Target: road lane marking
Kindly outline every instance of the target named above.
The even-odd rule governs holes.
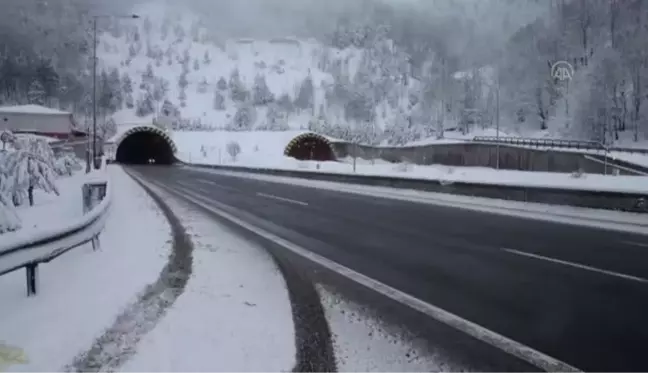
[[[277,196],[269,194],[258,192],[257,191],[257,196],[259,196],[267,198],[274,199],[286,202],[297,204],[304,206],[308,206],[308,203],[301,201],[291,199]]]
[[[623,243],[629,245],[635,246],[646,247],[648,248],[648,243],[644,243],[632,241],[620,241]]]
[[[290,251],[365,287],[428,316],[498,349],[548,372],[581,372],[581,370],[532,348],[436,306],[423,301],[411,295],[389,286],[315,253],[240,219],[226,211],[228,209],[239,210],[233,207],[228,206],[190,191],[182,191],[172,187],[152,181],[145,180],[142,176],[138,175],[141,181],[158,190],[162,189],[175,196],[193,203],[237,225]]]
[[[219,188],[225,190],[229,190],[231,191],[236,189],[220,184],[210,180],[197,178],[194,180],[204,184],[208,184]]]
[[[512,249],[502,248],[502,250],[510,253],[531,258],[545,261],[563,265],[584,270],[598,273],[643,283],[648,283],[648,279],[643,278],[611,271],[590,266],[586,265],[562,260],[544,256],[521,251],[516,250]]]

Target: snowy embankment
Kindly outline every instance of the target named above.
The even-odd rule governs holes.
[[[456,167],[437,165],[394,164],[380,160],[370,161],[357,158],[354,172],[353,160],[348,158],[335,162],[300,161],[284,156],[284,149],[295,134],[291,131],[282,136],[277,135],[271,136],[264,132],[174,132],[172,137],[178,148],[178,158],[186,163],[295,170],[376,176],[386,176],[404,178],[441,180],[446,183],[461,182],[530,187],[549,187],[565,189],[638,193],[643,194],[648,193],[648,177],[638,176],[619,176],[588,174],[581,175],[561,173],[501,170],[479,167]],[[241,151],[235,158],[228,153],[227,144],[231,142],[239,143]]]
[[[144,337],[139,344],[135,356],[121,368],[124,371],[291,371],[295,363],[295,338],[290,301],[283,277],[265,250],[247,241],[215,221],[211,217],[180,201],[158,188],[153,187],[163,198],[176,215],[191,237],[194,246],[192,276],[184,292],[152,332]]]
[[[138,292],[155,279],[164,265],[169,249],[169,226],[152,201],[130,178],[118,170],[109,170],[114,191],[110,214],[103,232],[100,236],[101,250],[93,252],[90,244],[83,245],[39,268],[40,290],[36,297],[30,298],[25,297],[24,272],[19,271],[0,277],[0,295],[3,300],[0,304],[0,342],[22,350],[27,359],[27,364],[8,366],[11,371],[54,371],[60,369],[84,349],[114,321],[115,316],[135,298]],[[74,185],[73,179],[69,179],[72,187],[67,190],[61,185],[62,198],[69,198],[70,207],[55,203],[57,209],[67,209],[67,215],[81,214],[81,195],[80,184]],[[41,211],[37,224],[65,219],[46,211]]]

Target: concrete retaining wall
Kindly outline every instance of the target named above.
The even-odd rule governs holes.
[[[344,143],[333,143],[337,157],[353,156],[354,150],[358,157],[368,159],[381,159],[391,162],[401,162],[405,160],[412,163],[425,165],[432,164],[439,164],[451,166],[467,166],[497,168],[497,145],[493,144],[467,142],[454,144],[440,144],[411,147],[386,147],[382,148]],[[580,169],[589,174],[604,174],[605,164],[587,158],[581,153],[564,151],[546,150],[500,145],[499,167],[502,169],[515,170],[557,172],[570,173]],[[620,174],[627,175],[636,174],[626,169],[619,169]],[[608,166],[607,172],[611,174],[612,160]]]

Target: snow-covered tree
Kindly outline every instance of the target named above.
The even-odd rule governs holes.
[[[223,91],[227,90],[228,86],[227,82],[224,77],[220,77],[220,78],[217,83],[217,89]]]
[[[314,99],[314,87],[312,78],[309,74],[304,80],[299,87],[294,104],[297,108],[302,110],[313,109]]]
[[[285,116],[280,108],[275,104],[270,104],[267,109],[266,114],[265,122],[260,126],[259,130],[284,131],[289,129]]]
[[[186,108],[186,102],[187,98],[186,91],[185,89],[181,89],[179,93],[178,99],[180,100],[180,106],[184,108],[185,106]]]
[[[292,99],[287,93],[280,96],[276,103],[279,109],[288,114],[293,112],[294,108],[294,105]]]
[[[241,81],[239,70],[236,68],[231,72],[229,81],[230,95],[231,99],[236,102],[242,103],[248,100],[249,94],[242,80]]]
[[[239,131],[246,131],[251,130],[256,120],[256,111],[255,107],[251,105],[246,103],[239,106],[234,116],[228,126],[228,130]]]
[[[225,98],[221,92],[217,90],[214,93],[213,109],[218,111],[222,111],[226,109],[225,104]]]
[[[140,117],[144,117],[154,113],[155,111],[155,106],[153,96],[150,92],[146,91],[141,93],[137,101],[136,108],[136,115]]]
[[[226,150],[230,156],[232,160],[232,161],[236,161],[237,157],[240,153],[241,152],[241,148],[238,142],[234,141],[230,141],[226,146]]]
[[[259,106],[263,105],[267,105],[275,100],[275,96],[270,90],[268,86],[264,75],[259,74],[255,77],[253,89],[253,101],[255,105]]]
[[[196,72],[197,71],[200,69],[200,64],[198,60],[199,59],[195,59],[193,63],[193,68]]]
[[[179,88],[182,90],[186,89],[189,83],[187,78],[187,74],[186,72],[182,72],[179,77],[178,84]]]
[[[46,99],[46,93],[44,88],[42,84],[39,80],[35,79],[31,81],[27,95],[28,97],[28,102],[31,104],[41,105],[45,105]]]
[[[27,200],[30,205],[34,204],[33,189],[41,189],[47,193],[59,194],[55,181],[55,157],[50,145],[44,140],[30,135],[14,140],[13,150],[6,153],[1,164],[2,183],[0,185],[0,193],[5,201],[10,199],[14,206],[20,206]]]
[[[211,63],[211,58],[209,52],[210,51],[205,51],[205,53],[203,59],[203,64],[208,65]]]

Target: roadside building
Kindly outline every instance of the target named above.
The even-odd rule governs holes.
[[[0,131],[7,130],[17,133],[28,133],[64,139],[79,137],[85,137],[85,133],[78,130],[78,127],[73,118],[72,113],[36,105],[21,105],[17,106],[8,106],[0,107]]]

